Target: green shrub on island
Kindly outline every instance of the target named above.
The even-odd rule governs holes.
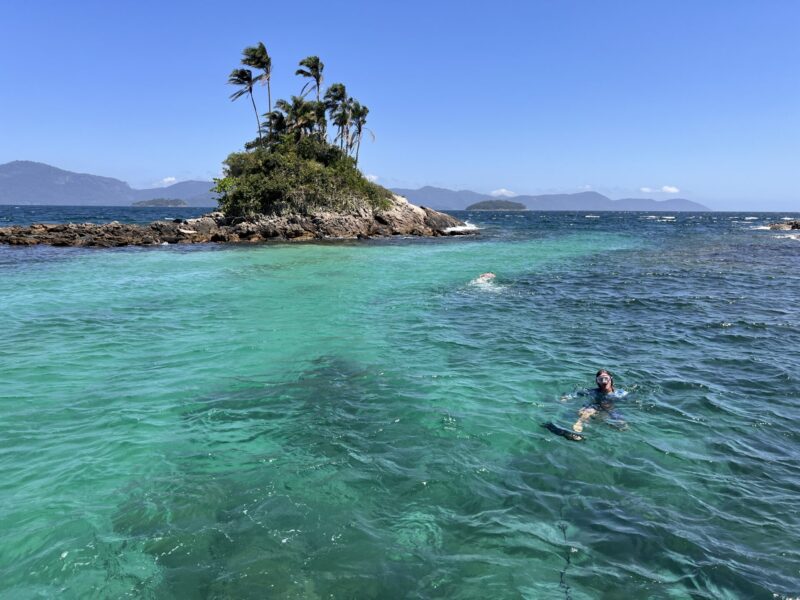
[[[245,152],[232,153],[225,161],[225,177],[216,180],[216,190],[220,195],[220,209],[229,216],[304,214],[320,210],[336,212],[354,212],[360,208],[383,209],[388,207],[392,192],[365,179],[355,165],[355,161],[339,149],[318,138],[308,137],[296,140],[288,136],[266,147],[257,147]]]
[[[362,209],[383,209],[389,206],[392,192],[366,179],[357,166],[361,142],[365,132],[371,133],[365,126],[369,109],[348,95],[344,84],[334,83],[322,94],[324,63],[315,55],[302,60],[296,74],[308,79],[298,96],[292,96],[290,101],[279,99],[272,105],[270,82],[272,63],[263,43],[244,49],[242,64],[262,71],[255,77],[250,69],[238,68],[232,71],[228,82],[240,88],[230,96],[233,101],[248,94],[258,121],[257,138],[246,143],[244,151],[230,154],[224,162],[224,177],[215,180],[221,210],[228,216],[307,214],[314,211],[353,212]],[[269,110],[259,118],[253,91],[254,85],[259,82],[266,83]],[[306,100],[306,96],[313,90],[316,100]]]

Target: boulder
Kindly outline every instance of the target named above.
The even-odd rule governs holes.
[[[793,220],[777,223],[773,223],[769,224],[769,228],[773,230],[795,230],[800,229],[800,220]]]

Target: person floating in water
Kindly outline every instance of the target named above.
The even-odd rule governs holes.
[[[488,289],[493,287],[495,282],[496,275],[491,272],[481,273],[478,277],[470,281],[470,284],[476,286],[480,286]]]
[[[609,371],[602,369],[596,373],[596,388],[580,392],[576,395],[589,396],[589,401],[578,412],[579,417],[572,427],[573,431],[581,433],[586,422],[594,416],[603,416],[609,424],[620,429],[628,428],[625,421],[615,406],[615,401],[624,398],[628,394],[623,390],[615,390],[613,376]]]

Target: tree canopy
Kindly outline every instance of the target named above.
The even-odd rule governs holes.
[[[365,208],[374,209],[387,207],[392,194],[384,188],[366,179],[357,167],[362,138],[365,132],[375,137],[366,126],[369,109],[350,96],[343,83],[334,83],[322,92],[324,64],[318,56],[309,56],[301,60],[295,74],[307,80],[297,95],[272,102],[271,91],[272,60],[263,43],[243,49],[242,65],[260,71],[256,76],[249,68],[236,67],[227,82],[240,88],[230,96],[233,101],[246,94],[250,97],[257,119],[257,139],[245,142],[245,151],[232,153],[225,161],[224,177],[215,180],[222,210],[229,215],[307,213],[314,210],[348,212]],[[259,82],[266,85],[268,110],[259,117],[253,88]],[[305,99],[313,89],[315,99]]]

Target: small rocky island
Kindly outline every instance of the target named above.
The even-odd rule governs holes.
[[[154,222],[147,225],[122,224],[117,222],[105,224],[36,224],[26,227],[16,226],[0,228],[0,243],[15,245],[49,244],[55,246],[114,247],[134,245],[144,246],[217,242],[230,243],[277,241],[303,241],[329,239],[360,239],[401,235],[427,236],[457,235],[471,232],[462,223],[450,216],[431,209],[410,204],[402,197],[394,196],[387,209],[376,212],[364,209],[345,214],[321,211],[302,215],[258,215],[250,217],[228,217],[222,212],[215,212],[193,219]]]
[[[155,199],[137,201],[131,205],[135,207],[186,207],[190,205],[185,200],[169,198],[153,198]]]
[[[223,177],[216,179],[215,191],[219,196],[219,211],[194,219],[154,222],[147,225],[113,223],[103,224],[40,224],[0,228],[0,243],[15,245],[36,245],[106,247],[221,242],[226,243],[366,238],[399,235],[428,236],[456,235],[476,232],[454,217],[423,207],[418,207],[365,177],[358,168],[358,160],[369,109],[350,96],[342,83],[334,83],[322,92],[324,63],[315,55],[300,61],[296,74],[308,80],[297,97],[272,103],[269,91],[272,63],[263,42],[243,50],[242,68],[234,68],[227,81],[238,88],[231,96],[232,101],[248,95],[258,120],[257,139],[245,143],[244,151],[231,153],[225,161]],[[253,86],[259,82],[266,83],[269,111],[262,115],[257,112]]]
[[[484,200],[467,206],[466,210],[487,211],[521,211],[528,210],[526,205],[521,203],[507,200]]]

